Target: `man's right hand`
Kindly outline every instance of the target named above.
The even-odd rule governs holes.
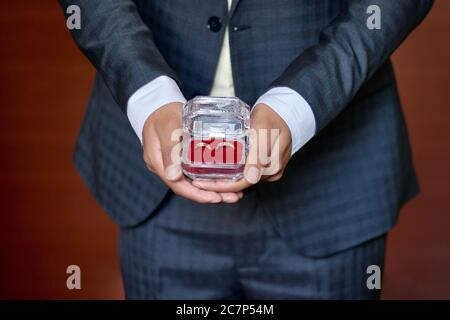
[[[175,103],[170,103],[159,108],[149,116],[144,125],[143,132],[143,158],[149,170],[155,173],[171,188],[173,192],[183,197],[196,202],[204,203],[236,202],[243,197],[243,192],[236,192],[219,193],[212,191],[207,191],[196,187],[183,175],[181,165],[181,150],[182,130],[182,103],[177,102]]]

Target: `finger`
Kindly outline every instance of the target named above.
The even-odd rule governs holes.
[[[226,203],[233,203],[237,202],[242,198],[239,193],[220,193],[221,198],[222,196],[222,201]],[[241,192],[240,192],[241,194],[243,193]]]
[[[165,178],[161,174],[163,171],[163,165],[159,138],[158,140],[156,132],[153,132],[152,137],[144,146],[144,151],[146,154],[145,158],[147,159],[146,163],[148,169],[154,172],[162,178]]]
[[[253,185],[259,182],[261,178],[262,174],[262,169],[260,165],[254,164],[248,164],[245,166],[244,173],[244,177],[247,182],[251,185]]]
[[[146,166],[149,171],[151,171],[151,172],[156,174],[156,170],[150,165],[146,163]]]
[[[283,172],[281,172],[275,175],[269,176],[265,179],[264,180],[264,181],[273,182],[277,181],[281,179],[283,175]]]
[[[259,182],[261,178],[263,171],[263,164],[261,160],[265,160],[268,162],[270,155],[270,147],[267,141],[267,129],[259,128],[258,123],[252,122],[253,127],[250,131],[250,144],[249,153],[246,160],[246,164],[244,170],[244,179],[250,184],[255,184]],[[261,159],[261,155],[267,155],[267,159]]]
[[[146,136],[143,136],[143,158],[145,163],[147,167],[150,171],[159,175],[159,170],[162,166],[161,153],[160,149],[159,140],[156,133],[152,127]]]
[[[181,165],[178,165],[172,164],[165,168],[165,178],[169,181],[176,181],[182,178],[183,174],[182,170]]]
[[[233,192],[235,193],[240,192],[246,188],[252,185],[246,179],[242,179],[236,182],[227,180],[194,180],[193,183],[194,186],[204,190],[215,191],[215,192],[226,193]]]
[[[216,192],[203,190],[193,186],[181,173],[181,176],[173,181],[166,179],[164,172],[163,158],[162,154],[157,146],[158,144],[150,148],[151,153],[150,158],[151,162],[153,163],[157,173],[161,178],[171,189],[175,193],[185,198],[196,202],[203,203],[218,203],[222,201],[222,197]]]
[[[167,131],[160,133],[161,153],[164,170],[164,175],[166,179],[170,181],[174,181],[178,180],[182,177],[181,158],[181,149],[182,131],[180,128],[176,128],[171,131]]]
[[[190,200],[201,203],[219,203],[223,201],[221,195],[216,192],[203,190],[200,189],[191,184],[186,178],[182,177],[182,178],[175,182],[167,182],[168,186],[178,195]]]
[[[143,157],[144,163],[145,163],[148,170],[154,173],[155,173],[155,170],[148,155],[147,156],[147,152],[143,151]]]
[[[245,169],[245,176],[251,183],[253,178],[258,181],[263,180],[269,180],[273,176],[278,175],[282,170],[280,148],[280,142],[282,138],[282,134],[278,128],[274,128],[263,119],[259,120],[256,116],[253,121],[253,134],[257,136],[252,140],[257,142],[251,146],[251,151],[248,162]],[[257,171],[252,169],[253,167],[257,167],[260,175],[259,180],[256,175]],[[257,165],[253,165],[256,161]]]

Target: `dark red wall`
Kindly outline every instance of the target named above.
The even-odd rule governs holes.
[[[3,2],[0,5],[0,260],[0,298],[16,299],[25,298],[83,298],[123,298],[117,253],[117,228],[102,211],[87,191],[71,164],[71,153],[87,100],[94,71],[70,39],[61,11],[55,1],[39,1],[24,0]],[[450,0],[437,0],[434,9],[423,24],[402,46],[394,56],[400,89],[413,146],[415,162],[422,188],[421,195],[405,207],[398,226],[389,237],[384,286],[384,298],[450,298],[450,173],[449,164],[450,112],[448,96],[450,92]],[[66,290],[66,266],[77,263],[82,269],[82,290]]]

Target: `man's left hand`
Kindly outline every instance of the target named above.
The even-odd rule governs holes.
[[[193,181],[193,185],[201,189],[219,192],[239,192],[261,181],[267,181],[271,182],[280,180],[291,156],[292,140],[289,128],[282,118],[266,104],[257,104],[251,114],[251,126],[252,131],[249,155],[244,170],[244,178],[236,182],[232,182],[225,180],[199,181]]]

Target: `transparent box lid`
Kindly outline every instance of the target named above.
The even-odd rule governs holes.
[[[182,165],[184,173],[192,179],[212,179],[216,178],[237,180],[242,177],[242,173],[248,151],[248,133],[250,122],[250,107],[238,98],[234,97],[219,97],[199,96],[187,102],[183,108],[183,161]]]

